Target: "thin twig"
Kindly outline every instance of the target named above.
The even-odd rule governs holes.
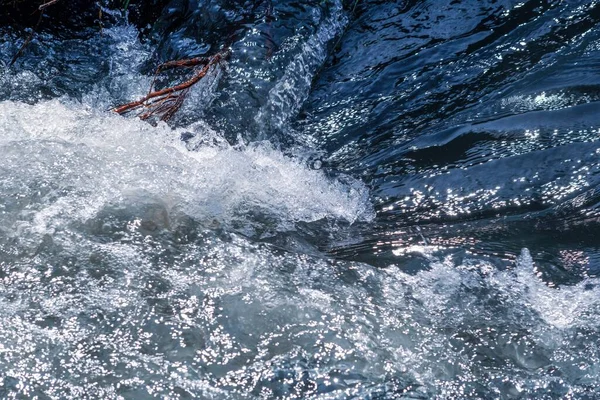
[[[201,65],[208,63],[210,59],[206,57],[197,57],[195,58],[169,61],[161,64],[156,68],[151,85],[150,86],[148,94],[152,93],[154,87],[159,73],[165,70],[180,67],[189,67]]]
[[[9,68],[13,65],[22,54],[24,50],[34,37],[35,33],[39,26],[42,20],[44,14],[41,10],[38,20],[36,24],[29,35],[14,56],[9,64]]]
[[[162,64],[157,67],[157,71],[160,72],[165,71],[163,70],[179,67],[190,67],[208,63],[211,61],[211,58],[205,57],[195,57],[197,58],[168,61]]]
[[[42,11],[48,7],[58,2],[60,0],[51,0],[45,3],[40,5],[38,9],[41,11]]]
[[[12,59],[9,64],[9,68],[16,62],[18,58],[22,55],[24,50],[28,45],[34,37],[35,33],[39,27],[43,18],[45,9],[55,4],[61,0],[50,0],[45,3],[41,4],[38,8],[40,14],[38,20],[33,28],[31,32]]]

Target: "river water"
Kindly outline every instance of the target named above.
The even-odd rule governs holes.
[[[29,33],[20,26],[0,26],[0,395],[1,399],[252,399],[256,398],[359,399],[595,399],[600,397],[600,209],[600,3],[593,1],[428,0],[412,1],[261,1],[192,0],[169,2],[153,25],[137,28],[117,11],[104,8],[105,23],[74,31],[45,22],[13,66],[7,66]],[[171,122],[152,124],[110,112],[110,108],[147,94],[158,62],[213,53],[231,45],[230,58],[194,87]],[[185,79],[186,71],[173,71],[159,78],[159,85]]]

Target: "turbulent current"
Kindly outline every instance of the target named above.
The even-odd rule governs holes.
[[[140,27],[106,2],[93,26],[71,28],[45,19],[13,65],[9,64],[32,30],[4,21],[0,26],[0,398],[13,399],[596,399],[600,396],[600,155],[600,4],[595,1],[424,0],[420,1],[258,1],[170,0],[151,25]],[[112,107],[143,97],[155,80],[153,69],[163,61],[213,54],[225,46],[232,48],[229,58],[192,88],[173,121],[153,123],[114,113]],[[185,71],[171,71],[156,78],[158,86],[186,78]]]

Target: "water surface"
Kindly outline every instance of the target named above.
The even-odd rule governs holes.
[[[600,319],[599,256],[600,136],[600,5],[594,1],[383,1],[245,2],[170,1],[153,26],[136,27],[115,10],[104,8],[105,23],[72,30],[47,20],[12,68],[7,65],[29,33],[20,26],[3,24],[0,30],[0,155],[0,397],[53,399],[238,398],[390,399],[401,398],[593,399],[599,397]],[[160,61],[211,54],[229,45],[233,51],[223,68],[216,68],[191,91],[180,113],[169,123],[151,124],[109,112],[110,107],[144,96],[153,80],[153,69]],[[159,86],[185,78],[186,70],[160,75]]]

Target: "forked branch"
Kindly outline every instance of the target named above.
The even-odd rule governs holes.
[[[210,57],[200,57],[191,59],[177,60],[166,62],[158,66],[155,75],[167,69],[185,67],[201,67],[196,70],[190,79],[177,85],[159,90],[153,91],[154,81],[151,87],[149,93],[141,99],[115,107],[113,110],[121,115],[141,108],[146,109],[138,115],[143,121],[153,116],[159,116],[161,121],[167,121],[179,110],[190,88],[204,78],[211,68],[217,65],[225,58],[229,55],[229,50],[225,50]]]

